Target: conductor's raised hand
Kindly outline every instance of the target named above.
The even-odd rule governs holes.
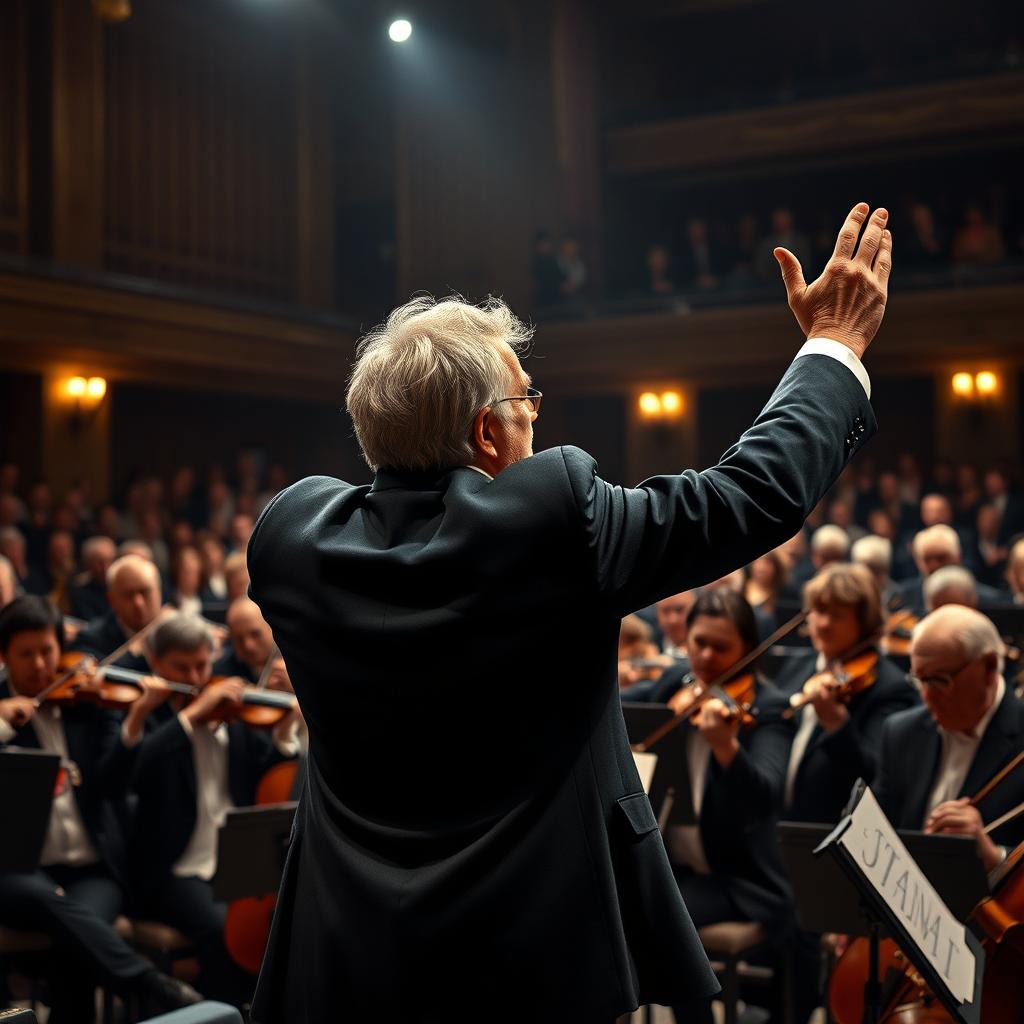
[[[888,212],[880,208],[869,215],[869,204],[859,203],[850,212],[839,233],[835,249],[820,277],[809,285],[805,282],[800,262],[793,253],[782,247],[773,250],[781,269],[790,307],[806,336],[828,338],[846,345],[859,357],[863,356],[881,324],[886,305],[888,282],[892,266],[892,234],[886,227]]]

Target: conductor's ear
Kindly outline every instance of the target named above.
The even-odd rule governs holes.
[[[492,411],[489,406],[485,406],[476,415],[473,422],[471,440],[472,445],[477,452],[490,458],[496,458],[498,453],[493,434],[493,420]]]

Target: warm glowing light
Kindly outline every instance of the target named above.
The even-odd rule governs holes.
[[[996,374],[990,371],[982,371],[977,373],[974,379],[974,384],[979,395],[992,395],[998,390],[999,380]]]
[[[639,396],[638,405],[641,414],[646,417],[654,417],[659,416],[662,412],[662,403],[660,398],[654,392],[645,392]]]
[[[962,397],[968,397],[973,395],[975,386],[975,379],[970,373],[964,372],[958,372],[953,375],[952,380],[952,389],[955,394]]]
[[[107,385],[106,379],[99,377],[90,377],[87,382],[87,393],[90,398],[99,401],[105,396]]]
[[[400,43],[407,41],[412,36],[412,25],[407,19],[397,19],[390,26],[388,32],[390,38],[393,42]]]
[[[86,394],[88,384],[84,377],[77,376],[69,379],[67,383],[67,392],[69,396],[76,397],[80,397]]]
[[[679,415],[682,411],[683,407],[683,402],[681,394],[676,391],[667,391],[661,394],[660,400],[661,408],[666,415],[673,416]]]

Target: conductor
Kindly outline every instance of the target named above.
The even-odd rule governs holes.
[[[634,489],[606,483],[591,456],[572,446],[532,454],[532,433],[542,400],[516,357],[531,335],[503,303],[419,298],[397,309],[359,344],[346,402],[374,482],[358,486],[323,476],[304,479],[277,495],[260,517],[248,549],[251,588],[285,659],[309,729],[308,775],[297,813],[271,936],[252,1011],[255,1024],[300,1024],[368,1020],[422,1024],[479,1020],[606,1024],[645,1001],[681,1006],[705,1002],[718,988],[670,869],[661,834],[630,754],[617,694],[616,647],[620,619],[628,612],[724,575],[789,538],[875,428],[862,356],[884,316],[892,246],[884,212],[860,203],[849,213],[822,277],[807,286],[793,254],[776,249],[791,307],[807,340],[754,424],[711,470],[650,478]]]

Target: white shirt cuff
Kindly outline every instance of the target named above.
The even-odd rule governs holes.
[[[8,743],[16,736],[17,730],[4,719],[0,719],[0,743]]]
[[[813,354],[825,355],[835,359],[847,366],[860,382],[869,401],[871,396],[871,385],[869,376],[860,359],[848,346],[827,338],[813,338],[807,340],[797,354],[796,358]]]

